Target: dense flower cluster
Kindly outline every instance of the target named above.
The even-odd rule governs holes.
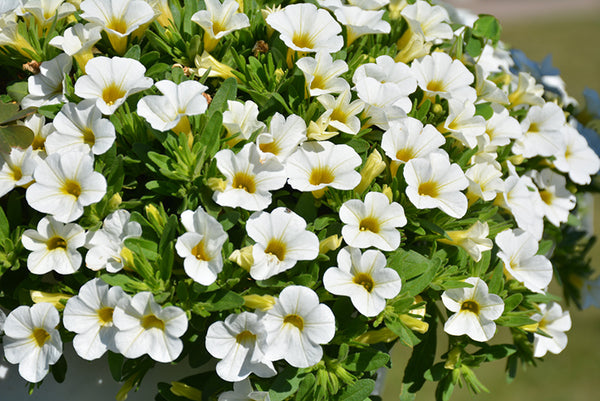
[[[90,361],[110,352],[116,380],[125,382],[120,396],[137,386],[155,362],[190,362],[190,376],[160,389],[159,400],[180,396],[193,400],[378,399],[375,378],[392,365],[388,353],[395,342],[415,348],[403,379],[408,400],[427,379],[439,381],[439,394],[448,394],[461,377],[475,392],[482,387],[471,370],[483,362],[505,356],[511,366],[563,350],[572,321],[546,289],[558,273],[567,298],[585,306],[598,303],[598,281],[591,281],[577,201],[593,187],[600,159],[588,144],[600,115],[600,100],[584,109],[568,96],[558,74],[549,80],[540,67],[499,42],[500,26],[492,16],[475,16],[423,0],[320,0],[314,3],[258,1],[95,0],[65,1],[13,0],[0,4],[0,49],[3,67],[13,74],[1,81],[0,110],[0,302],[0,328],[4,356],[28,382],[39,383],[51,369],[65,369],[58,361],[67,337],[80,357]],[[449,337],[447,353],[435,362],[437,324]],[[491,343],[499,329],[512,333],[511,344]],[[30,72],[27,81],[19,80],[21,64]]]

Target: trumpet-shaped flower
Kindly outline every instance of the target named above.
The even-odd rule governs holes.
[[[533,175],[534,182],[539,189],[540,196],[542,201],[543,213],[546,218],[555,226],[559,227],[562,222],[567,222],[570,210],[574,208],[576,204],[575,195],[566,189],[566,178],[562,175],[555,173],[550,169],[545,169],[540,172]]]
[[[428,3],[423,1],[418,1],[413,4],[409,5],[402,9],[401,14],[404,18],[413,20],[418,22],[425,36],[425,41],[440,41],[443,39],[450,39],[453,37],[453,33],[452,29],[448,23],[450,20],[448,13],[442,6],[436,5],[432,6]]]
[[[258,135],[256,142],[260,151],[266,153],[273,154],[283,163],[290,154],[294,152],[300,143],[304,142],[307,138],[306,134],[307,130],[306,124],[300,116],[293,114],[286,118],[279,113],[275,113],[271,120],[268,133],[262,133]]]
[[[347,6],[341,5],[332,9],[337,20],[346,27],[347,37],[346,46],[348,46],[361,36],[369,34],[386,34],[391,31],[391,27],[389,23],[383,19],[384,10],[365,10],[356,6]]]
[[[449,109],[449,114],[443,125],[443,132],[449,132],[450,136],[458,140],[464,145],[474,149],[477,145],[477,138],[485,133],[486,122],[483,117],[475,114],[475,106],[471,101],[467,100],[463,102],[455,99],[448,99]]]
[[[270,213],[262,212],[257,212],[252,215],[247,222],[246,227],[248,234],[256,243],[253,247],[253,263],[250,269],[250,275],[257,280],[263,280],[290,269],[295,265],[298,260],[313,260],[319,255],[319,241],[316,235],[306,229],[306,223],[303,218],[286,208],[278,207]]]
[[[504,308],[504,303],[498,295],[489,293],[488,287],[484,281],[477,277],[470,277],[464,281],[473,287],[454,288],[444,291],[441,297],[444,304],[447,309],[455,313],[449,317],[444,326],[444,331],[449,334],[454,336],[465,335],[469,336],[473,340],[482,342],[490,340],[496,332],[496,324],[493,322],[502,315]]]
[[[585,185],[591,183],[591,176],[597,173],[600,168],[600,159],[590,147],[584,137],[574,128],[571,125],[567,124],[561,129],[563,145],[555,155],[554,165],[559,171],[568,173],[570,179],[574,182],[581,185]]]
[[[28,88],[29,94],[22,99],[21,104],[23,109],[30,107],[37,107],[66,102],[65,92],[67,75],[71,69],[72,65],[72,61],[71,57],[63,53],[52,59],[42,62],[40,66],[40,73],[28,77]]]
[[[434,99],[436,95],[448,99],[453,98],[462,101],[469,100],[473,103],[476,99],[476,90],[470,86],[474,81],[474,76],[465,66],[460,60],[453,60],[448,54],[441,52],[436,52],[426,56],[419,60],[415,60],[411,65],[411,69],[417,81],[418,86],[423,90],[428,97]]]
[[[82,285],[78,295],[69,299],[63,313],[63,324],[67,330],[77,333],[73,339],[73,345],[78,355],[82,358],[88,360],[98,359],[108,351],[118,352],[114,340],[117,330],[113,323],[113,315],[114,309],[120,300],[128,297],[120,286],[111,287],[99,279],[95,278]]]
[[[183,343],[179,338],[186,332],[188,325],[187,317],[183,310],[175,306],[168,306],[163,308],[155,302],[150,292],[139,292],[131,298],[120,302],[115,306],[113,314],[113,323],[119,331],[115,334],[116,349],[127,358],[137,358],[147,353],[155,361],[166,363],[175,360],[180,354],[183,348]]]
[[[59,331],[55,328],[60,322],[59,314],[56,308],[50,303],[40,303],[32,306],[20,306],[14,310],[7,316],[4,326],[5,334],[3,338],[4,354],[7,361],[14,364],[19,364],[19,374],[26,380],[32,383],[40,382],[45,377],[49,370],[49,366],[55,364],[62,354],[63,347]]]
[[[456,218],[460,218],[466,213],[468,204],[466,196],[461,191],[468,187],[468,181],[460,167],[456,163],[451,164],[448,156],[440,153],[430,153],[427,158],[411,159],[405,164],[404,177],[407,183],[406,193],[410,201],[419,209],[439,208],[447,214]]]
[[[347,247],[340,250],[337,257],[338,266],[329,268],[325,273],[323,279],[323,286],[332,294],[350,297],[353,305],[360,313],[368,317],[376,316],[383,311],[386,305],[386,299],[394,298],[401,290],[401,280],[397,272],[393,269],[386,267],[386,259],[382,252],[375,250],[367,250],[362,255],[358,248]]]
[[[538,328],[550,337],[543,336],[534,332],[534,357],[543,357],[549,351],[554,354],[559,354],[566,346],[568,341],[566,333],[571,327],[571,319],[568,311],[563,312],[561,306],[557,303],[551,302],[551,303],[538,305],[540,312],[532,316],[532,319],[538,322]]]
[[[544,255],[537,255],[538,247],[538,243],[535,238],[531,233],[520,229],[501,231],[494,240],[500,249],[497,255],[504,263],[505,271],[531,291],[542,293],[551,281],[553,271],[551,262]]]
[[[521,106],[525,104],[540,107],[544,106],[545,102],[542,96],[544,92],[544,89],[542,85],[537,83],[534,77],[532,77],[529,73],[523,72],[519,72],[517,86],[508,96],[511,107]]]
[[[262,321],[255,313],[243,312],[239,314],[231,314],[223,321],[217,321],[210,326],[206,335],[206,349],[212,356],[221,360],[217,363],[216,370],[217,374],[224,380],[232,382],[238,382],[246,378],[252,373],[262,377],[272,377],[277,373],[271,361],[267,359],[265,354],[267,347],[267,333]]]
[[[53,122],[54,131],[46,138],[45,145],[48,153],[60,153],[72,151],[87,152],[91,152],[97,155],[102,154],[109,150],[113,143],[116,137],[114,125],[107,119],[103,119],[101,111],[97,108],[95,100],[84,100],[77,104],[67,102],[56,116]]]
[[[85,73],[85,66],[90,59],[93,58],[92,48],[101,38],[102,26],[93,23],[89,23],[84,25],[80,23],[68,28],[64,31],[62,36],[56,36],[49,41],[49,44],[62,50],[67,54],[75,58],[81,68]]]
[[[493,243],[491,239],[487,238],[489,234],[489,227],[487,222],[478,221],[466,230],[450,231],[446,233],[450,239],[440,239],[437,241],[461,247],[477,262],[481,261],[482,252],[487,251],[492,249]]]
[[[27,266],[30,271],[35,274],[44,274],[51,271],[55,271],[63,275],[75,273],[80,267],[82,260],[82,255],[76,250],[85,244],[86,235],[82,227],[74,223],[66,224],[62,224],[49,216],[41,219],[37,226],[37,230],[29,229],[24,232],[22,238],[23,247],[33,252],[29,254],[27,261]]]
[[[280,37],[289,49],[302,52],[314,52],[323,51],[329,53],[333,53],[338,51],[343,47],[344,43],[343,38],[338,35],[342,30],[341,27],[326,10],[318,9],[314,4],[306,3],[289,5],[280,10],[269,14],[266,19],[267,24],[272,28],[280,33]]]
[[[542,107],[536,106],[532,106],[529,110],[526,117],[521,123],[523,135],[517,138],[515,143],[511,149],[514,154],[521,155],[526,158],[530,158],[538,155],[545,156],[550,156],[555,154],[559,151],[562,140],[561,127],[565,126],[565,118],[562,109],[554,103],[548,102]]]
[[[32,114],[22,121],[18,121],[17,124],[26,126],[28,128],[33,132],[34,136],[31,146],[33,154],[42,158],[46,158],[45,141],[48,135],[54,131],[53,123],[46,123],[45,117],[39,114]]]
[[[236,143],[243,139],[249,139],[252,134],[257,131],[263,132],[265,124],[257,120],[258,114],[258,108],[257,104],[250,100],[243,103],[236,101],[227,100],[228,108],[223,114],[223,124],[228,132],[228,136],[238,135],[233,141]]]
[[[359,118],[357,115],[364,109],[364,103],[358,99],[350,102],[352,97],[350,89],[348,87],[346,90],[342,91],[338,97],[334,98],[332,95],[326,94],[318,96],[317,100],[322,104],[328,114],[328,125],[342,132],[355,135],[361,130],[361,123]]]
[[[163,94],[163,96],[157,95],[146,96],[139,100],[137,107],[137,113],[146,119],[154,129],[164,132],[172,129],[176,130],[179,123],[186,120],[186,116],[196,115],[204,113],[208,106],[206,99],[203,94],[208,88],[196,81],[190,80],[183,82],[178,85],[169,80],[162,80],[154,84]]]
[[[33,15],[39,25],[48,29],[55,19],[60,20],[74,13],[76,10],[74,5],[69,3],[64,0],[29,0],[24,2],[22,10]]]
[[[327,140],[318,142],[305,142],[286,160],[286,169],[289,184],[295,189],[302,191],[317,191],[330,186],[337,189],[346,190],[355,188],[361,180],[361,174],[354,170],[363,162],[360,157],[349,145],[335,145]]]
[[[175,247],[178,255],[184,258],[184,267],[186,274],[199,283],[207,286],[213,283],[217,279],[217,274],[221,272],[223,265],[221,250],[224,243],[227,239],[227,235],[218,221],[203,210],[202,207],[198,207],[196,211],[186,210],[181,215],[181,220],[187,232],[178,238]]]
[[[51,214],[57,220],[65,223],[73,221],[82,215],[84,206],[99,202],[106,192],[107,185],[106,180],[102,174],[94,171],[92,158],[89,154],[78,152],[68,152],[66,153],[49,155],[46,159],[39,162],[34,172],[35,183],[27,189],[26,198],[29,205],[40,212]]]
[[[325,344],[333,339],[335,332],[335,316],[329,307],[324,304],[319,303],[318,295],[308,287],[294,285],[283,288],[274,306],[266,312],[263,318],[264,324],[267,331],[267,357],[272,360],[284,359],[291,365],[298,368],[306,368],[314,365],[321,360],[323,353],[321,344]]]
[[[476,163],[465,172],[465,175],[469,181],[468,194],[469,199],[480,198],[487,202],[492,201],[496,198],[497,194],[505,191],[505,182],[501,179],[502,173],[494,164],[485,162],[480,163]]]
[[[486,149],[490,148],[495,150],[496,146],[501,146],[508,145],[512,139],[520,138],[522,135],[522,129],[519,123],[515,118],[510,116],[508,110],[500,104],[492,104],[493,114],[491,118],[486,121],[485,135],[486,137]]]
[[[0,154],[0,198],[17,186],[25,186],[33,181],[33,173],[38,162],[40,160],[31,148],[24,150],[17,148],[11,148],[9,155],[4,154]]]
[[[153,82],[151,78],[144,77],[145,71],[145,67],[138,61],[133,59],[116,57],[111,58],[103,57],[95,57],[86,64],[86,73],[88,74],[81,77],[75,82],[75,94],[80,97],[86,99],[94,99],[98,108],[104,114],[109,115],[113,114],[120,105],[123,104],[128,96],[151,87]],[[141,1],[148,6],[147,3]]]
[[[251,143],[245,145],[239,153],[235,155],[230,149],[224,149],[218,152],[215,156],[218,170],[227,178],[224,187],[216,190],[213,195],[213,200],[221,206],[238,207],[255,211],[265,209],[271,202],[271,191],[284,187],[286,176],[283,166],[274,155],[266,159],[261,157],[255,144]]]
[[[340,93],[347,89],[349,85],[344,78],[339,76],[348,71],[348,64],[343,60],[333,60],[331,55],[328,52],[320,51],[313,57],[303,57],[296,62],[297,67],[303,72],[305,79],[306,87],[310,96],[316,96],[331,93]]]
[[[142,236],[142,229],[140,224],[130,220],[130,213],[125,210],[121,209],[112,213],[105,218],[101,229],[89,233],[88,240],[86,246],[89,250],[86,256],[86,266],[92,270],[106,269],[108,273],[115,273],[121,270],[124,266],[124,261],[121,252],[125,246],[124,241],[128,238],[136,238]]]
[[[204,49],[209,52],[214,49],[219,40],[226,35],[236,30],[242,29],[251,26],[248,17],[243,13],[237,12],[239,4],[236,0],[224,0],[222,4],[219,0],[205,0],[206,10],[202,10],[195,13],[192,17],[192,21],[196,23],[202,27],[204,31]]]
[[[348,245],[358,248],[367,248],[372,246],[385,251],[392,251],[398,248],[401,238],[397,227],[403,227],[407,222],[402,206],[395,202],[390,202],[385,194],[378,192],[368,192],[363,203],[360,199],[352,199],[345,202],[341,207],[339,213],[341,221],[345,224],[342,229],[342,236]]]
[[[389,129],[390,123],[401,119],[406,118],[407,112],[411,104],[408,96],[401,96],[388,86],[384,86],[374,78],[368,76],[356,82],[355,88],[359,97],[365,104],[363,111],[362,116],[366,121],[365,126],[369,126],[374,125],[383,130]]]

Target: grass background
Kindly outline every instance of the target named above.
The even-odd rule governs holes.
[[[515,380],[508,385],[504,374],[505,360],[485,364],[474,372],[491,392],[474,396],[465,388],[456,388],[451,401],[493,401],[521,399],[529,401],[587,401],[599,399],[600,359],[600,310],[595,308],[580,311],[570,307],[573,327],[569,333],[569,345],[560,355],[548,354],[538,366],[519,371]],[[546,15],[541,18],[516,14],[504,13],[500,20],[503,26],[502,41],[524,51],[532,60],[541,61],[550,53],[553,57],[553,65],[558,68],[567,84],[567,92],[579,101],[583,100],[582,91],[586,86],[600,92],[600,10],[597,3],[584,13],[573,13],[567,8],[553,15]],[[397,400],[405,364],[410,356],[410,349],[398,345],[393,354],[394,367],[388,374],[384,391],[382,395],[384,401]],[[435,384],[427,383],[421,393],[417,394],[417,400],[434,400]],[[595,196],[595,233],[600,233],[600,196]],[[597,244],[591,256],[596,273],[600,271],[600,245]],[[507,328],[501,328],[492,342],[510,341]],[[561,294],[560,288],[555,288],[552,293]],[[438,344],[440,349],[445,350],[447,344]]]

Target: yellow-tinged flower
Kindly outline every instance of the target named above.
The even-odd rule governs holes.
[[[244,306],[254,309],[259,309],[263,311],[266,311],[272,308],[275,304],[276,300],[273,296],[265,295],[252,294],[243,296],[244,300]]]
[[[73,296],[61,293],[50,293],[44,292],[37,290],[30,290],[30,294],[32,301],[36,304],[44,302],[49,303],[53,305],[59,310],[63,309],[65,305],[59,301],[63,300],[67,300]]]
[[[379,152],[375,149],[368,157],[360,172],[361,176],[361,181],[353,190],[358,194],[363,193],[376,177],[377,177],[385,170],[386,164],[383,160]]]
[[[339,236],[337,234],[328,237],[321,241],[320,240],[319,248],[319,252],[320,254],[324,254],[330,251],[336,250],[341,244],[343,239]]]
[[[237,264],[245,270],[249,271],[254,262],[253,255],[253,249],[252,251],[253,246],[248,246],[238,250],[234,250],[228,259],[233,262]]]
[[[384,328],[376,330],[371,330],[355,338],[354,341],[360,342],[366,344],[376,344],[381,342],[388,343],[393,341],[397,339],[398,335],[396,334],[388,328],[384,326]]]
[[[250,26],[249,18],[242,12],[237,12],[240,4],[234,0],[226,0],[222,3],[217,0],[205,0],[206,10],[202,10],[195,13],[192,17],[192,21],[196,23],[202,27],[204,31],[204,49],[209,52],[215,48],[221,38],[235,30],[243,29]]]
[[[477,262],[481,260],[482,252],[492,249],[493,243],[491,239],[487,238],[489,231],[488,223],[478,221],[466,230],[450,231],[446,233],[451,239],[440,239],[437,241],[444,243],[460,247],[462,248]]]

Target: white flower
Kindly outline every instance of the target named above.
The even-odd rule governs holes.
[[[345,247],[338,254],[337,258],[338,266],[329,268],[325,273],[323,279],[323,286],[332,294],[350,297],[353,305],[360,313],[368,317],[376,316],[383,311],[386,305],[386,299],[394,298],[401,290],[401,279],[396,271],[386,267],[386,259],[382,252],[375,250],[368,250],[363,253],[357,248]]]
[[[575,195],[570,192],[566,187],[566,178],[562,175],[555,173],[550,169],[546,168],[540,172],[533,171],[533,179],[539,190],[544,216],[554,225],[559,227],[561,223],[567,222],[570,211],[575,207],[576,203]]]
[[[282,115],[276,112],[273,116],[270,123],[268,133],[262,133],[258,135],[256,141],[258,148],[261,152],[273,154],[277,157],[279,161],[283,163],[291,153],[296,150],[297,146],[307,139],[306,133],[307,129],[306,124],[300,116],[293,114],[286,118]]]
[[[342,132],[355,135],[361,130],[361,124],[360,119],[356,116],[364,109],[364,103],[358,99],[351,102],[350,103],[352,95],[349,88],[340,93],[340,95],[336,98],[328,94],[318,96],[317,99],[323,106],[326,110],[325,112],[329,120],[328,125]]]
[[[221,206],[238,207],[254,211],[265,209],[271,202],[271,195],[270,191],[282,188],[285,184],[286,178],[283,166],[275,156],[262,160],[255,144],[249,143],[244,146],[237,155],[227,149],[220,150],[215,156],[218,170],[227,178],[224,187],[217,189],[213,195],[213,200]]]
[[[207,286],[213,283],[216,279],[218,274],[222,271],[223,263],[221,252],[223,244],[227,239],[227,235],[218,221],[207,213],[199,206],[196,211],[186,210],[181,215],[181,220],[187,232],[178,238],[176,243],[175,248],[179,256],[184,258],[184,269],[187,275],[199,283]]]
[[[67,75],[71,69],[72,65],[72,61],[71,57],[63,53],[52,59],[42,62],[40,66],[40,73],[28,77],[28,90],[29,94],[22,99],[21,104],[23,109],[30,107],[40,107],[44,105],[48,105],[62,103],[66,102],[65,92]]]
[[[360,157],[349,145],[336,145],[327,141],[305,142],[286,160],[286,169],[289,184],[295,189],[302,191],[315,191],[323,189],[329,186],[342,190],[347,190],[355,188],[361,180],[361,174],[354,170],[363,162]]]
[[[81,77],[75,82],[75,94],[80,97],[86,99],[94,99],[97,106],[103,114],[109,115],[114,113],[119,106],[125,102],[126,98],[130,95],[152,87],[153,80],[144,76],[146,69],[139,61],[133,59],[116,57],[110,58],[102,57],[95,57],[86,64],[86,73],[88,74]],[[143,0],[142,3],[149,7]]]
[[[502,173],[493,163],[481,162],[483,163],[476,163],[469,168],[465,173],[465,175],[469,181],[468,192],[468,198],[480,198],[487,202],[492,201],[496,198],[497,194],[505,191],[505,182],[501,179]]]
[[[481,116],[475,114],[475,105],[469,100],[462,101],[454,99],[448,99],[449,109],[449,114],[443,125],[445,132],[450,132],[450,136],[458,140],[464,145],[472,149],[476,148],[477,142],[477,138],[485,133],[486,125],[485,119]]]
[[[39,159],[31,148],[24,150],[17,148],[11,148],[9,155],[0,154],[0,198],[17,186],[25,186],[33,181],[33,172],[38,163]]]
[[[238,101],[227,100],[228,108],[223,114],[223,124],[228,132],[228,136],[239,135],[234,140],[236,143],[243,139],[249,139],[252,134],[257,131],[263,131],[265,127],[264,123],[258,121],[258,108],[257,104],[250,100],[243,103]]]
[[[26,198],[29,205],[33,208],[43,213],[52,214],[55,219],[65,223],[73,221],[82,215],[84,206],[99,202],[106,192],[106,181],[102,174],[94,171],[92,157],[85,153],[73,152],[49,155],[46,159],[39,162],[34,172],[35,183],[27,189]]]
[[[448,231],[446,233],[450,239],[440,239],[437,241],[461,247],[477,262],[481,261],[482,252],[487,251],[492,249],[493,243],[491,239],[487,238],[489,234],[489,227],[487,221],[485,222],[478,221],[466,230]]]
[[[49,28],[54,21],[55,16],[58,21],[72,14],[76,11],[75,6],[69,3],[65,3],[65,0],[29,0],[24,1],[23,10],[33,15],[37,22],[44,28]]]
[[[519,123],[515,118],[510,116],[508,110],[503,106],[496,104],[492,104],[493,114],[491,118],[486,121],[485,133],[487,138],[486,150],[488,148],[494,149],[498,146],[508,145],[511,139],[515,139],[522,136],[522,129]]]
[[[157,95],[146,96],[139,100],[137,107],[137,113],[146,119],[154,129],[164,132],[171,129],[175,129],[179,122],[187,116],[197,115],[205,112],[208,106],[206,99],[203,95],[207,87],[194,80],[184,81],[178,85],[171,81],[167,80],[162,80],[154,84],[163,94],[163,96]]]
[[[104,220],[102,228],[96,231],[90,232],[86,246],[89,250],[86,255],[86,266],[92,270],[96,271],[104,268],[110,273],[115,273],[121,270],[124,265],[121,253],[124,247],[124,239],[140,237],[142,234],[142,229],[139,223],[130,220],[130,212],[120,209],[107,216]]]
[[[538,328],[551,337],[546,337],[534,332],[534,357],[543,357],[549,351],[554,354],[558,354],[566,347],[568,339],[566,333],[571,327],[571,319],[568,311],[563,311],[559,304],[553,302],[548,304],[542,304],[538,305],[540,312],[539,314],[534,314],[531,318],[538,322]]]
[[[322,347],[318,344],[325,344],[333,339],[335,332],[335,316],[328,306],[319,303],[318,295],[312,290],[306,287],[293,285],[283,288],[274,306],[266,312],[263,318],[268,335],[267,339],[268,344],[267,357],[273,360],[285,359],[292,367],[303,368],[313,366],[321,360],[323,353]]]
[[[410,159],[406,164],[403,173],[407,184],[406,193],[410,201],[419,209],[439,208],[447,214],[456,218],[460,218],[466,213],[468,205],[467,197],[460,191],[468,187],[468,181],[459,165],[450,162],[448,156],[440,153],[431,153],[425,158]]]
[[[242,29],[250,26],[249,18],[243,13],[237,12],[239,4],[236,0],[224,0],[222,4],[217,0],[205,0],[206,10],[202,10],[197,12],[192,16],[191,20],[201,26],[204,31],[204,49],[209,52],[214,49],[220,38],[236,30]]]
[[[530,290],[541,294],[551,281],[553,271],[551,263],[544,255],[537,255],[538,247],[538,243],[532,234],[526,231],[520,229],[501,231],[494,239],[500,250],[496,255],[503,261],[506,272]]]
[[[155,302],[150,292],[139,292],[130,299],[126,299],[118,303],[113,312],[113,322],[118,330],[115,336],[115,343],[117,348],[125,357],[133,359],[147,354],[156,361],[165,363],[174,361],[180,354],[183,348],[183,342],[178,338],[186,332],[188,325],[187,317],[183,310],[175,306],[168,306],[163,308]]]
[[[502,315],[504,308],[504,303],[498,295],[488,293],[488,287],[484,281],[477,277],[470,277],[464,281],[473,287],[456,288],[445,290],[441,297],[444,304],[447,309],[455,313],[449,317],[444,326],[444,331],[451,335],[457,336],[466,334],[473,340],[482,342],[490,340],[496,332],[496,324],[493,322]]]
[[[443,39],[450,39],[453,37],[453,33],[452,29],[448,23],[450,20],[448,13],[444,8],[438,5],[431,6],[427,1],[418,1],[413,4],[407,5],[401,12],[401,14],[404,18],[414,20],[418,22],[425,36],[425,41],[434,41],[439,42]]]
[[[49,365],[55,364],[62,354],[62,343],[59,332],[56,327],[60,322],[59,313],[53,305],[48,303],[41,303],[31,306],[20,306],[14,310],[7,316],[4,327],[5,334],[3,338],[4,350],[4,355],[7,361],[14,364],[19,364],[19,373],[26,380],[33,383],[39,382],[45,377],[49,370]]]
[[[88,360],[98,359],[108,351],[118,352],[114,340],[117,330],[112,321],[114,309],[121,299],[128,297],[120,286],[111,287],[99,279],[95,278],[82,285],[77,296],[72,297],[68,300],[63,313],[63,324],[67,330],[77,333],[73,339],[73,345],[78,355],[82,358]]]
[[[564,144],[555,155],[554,165],[559,171],[568,173],[570,179],[574,182],[581,185],[585,185],[591,183],[591,176],[597,173],[600,168],[600,159],[589,146],[585,138],[574,128],[570,125],[566,124],[561,131]]]
[[[75,56],[89,52],[91,53],[92,48],[101,38],[102,26],[92,23],[82,24],[80,23],[66,29],[65,30],[62,36],[54,36],[49,42],[49,44],[62,50],[67,54],[71,56]]]
[[[368,76],[356,82],[355,88],[359,97],[365,104],[362,116],[366,121],[365,126],[369,126],[374,125],[383,130],[387,130],[392,122],[397,120],[406,118],[407,112],[406,108],[410,107],[410,99],[406,96],[400,96],[389,86],[384,86],[374,78]]]
[[[114,125],[107,119],[102,118],[102,113],[96,106],[95,100],[84,100],[77,104],[67,102],[56,116],[53,122],[53,126],[55,130],[46,139],[45,145],[48,153],[67,152],[69,151],[90,152],[97,155],[102,154],[109,150],[114,142],[116,137]]]
[[[45,147],[45,141],[47,137],[54,130],[52,122],[47,124],[44,116],[37,114],[32,114],[22,121],[17,122],[18,125],[23,125],[32,130],[34,137],[31,146],[34,155],[45,158],[46,154]]]
[[[263,280],[290,269],[294,266],[298,260],[313,260],[319,255],[319,241],[316,235],[306,229],[306,223],[303,218],[286,208],[278,207],[270,213],[262,212],[255,212],[247,221],[246,228],[249,237],[257,243],[252,247],[253,263],[250,269],[250,275],[256,280]]]
[[[277,374],[272,363],[265,355],[267,347],[267,333],[262,321],[255,313],[243,312],[239,314],[231,314],[223,321],[217,321],[210,326],[206,335],[206,349],[212,356],[221,360],[217,363],[216,372],[223,380],[237,382],[247,378],[252,373],[262,377],[271,377]]]
[[[266,19],[267,24],[280,33],[280,38],[291,50],[303,52],[313,52],[324,51],[328,53],[333,53],[338,51],[343,47],[344,43],[343,38],[338,35],[342,30],[341,26],[331,16],[326,10],[318,9],[314,4],[306,3],[289,5],[280,10],[269,14]]]
[[[346,27],[347,36],[346,47],[355,41],[358,37],[369,34],[386,34],[391,31],[391,27],[389,23],[383,19],[384,10],[374,11],[376,10],[363,10],[362,8],[354,6],[342,6],[333,8],[334,14],[339,22]]]
[[[51,271],[55,271],[63,275],[75,273],[80,267],[82,260],[82,255],[76,250],[85,244],[85,233],[82,227],[73,223],[67,224],[63,224],[48,216],[41,219],[37,226],[37,230],[29,229],[24,232],[22,238],[23,247],[33,252],[29,254],[27,261],[27,266],[30,271],[35,274],[44,274]]]
[[[561,129],[565,124],[565,118],[562,109],[554,103],[548,102],[543,107],[535,106],[530,108],[525,118],[521,123],[523,135],[517,138],[512,148],[514,154],[521,155],[526,158],[530,158],[538,155],[545,156],[550,156],[556,154],[561,147],[562,139]]]
[[[427,97],[434,99],[436,95],[448,99],[452,98],[463,101],[468,99],[472,102],[476,100],[476,90],[470,86],[474,81],[474,76],[465,66],[460,60],[453,60],[448,54],[441,52],[434,52],[419,60],[415,60],[411,65],[411,69],[417,80],[417,84],[425,93]]]
[[[352,199],[345,202],[339,210],[340,220],[345,224],[342,229],[342,236],[348,245],[358,248],[367,248],[372,246],[385,251],[394,251],[400,244],[400,233],[396,228],[404,226],[407,222],[402,206],[395,202],[390,202],[385,194],[378,192],[368,192],[363,203],[360,199]]]
[[[253,391],[252,386],[249,379],[245,379],[238,382],[233,383],[233,391],[227,391],[220,394],[217,401],[270,401],[270,397],[268,392],[262,391]]]
[[[296,62],[297,67],[302,71],[305,78],[306,87],[310,96],[316,96],[331,93],[340,93],[350,86],[345,79],[339,76],[348,71],[348,64],[343,60],[333,60],[332,56],[327,51],[320,51],[313,57],[303,57]]]
[[[518,79],[517,88],[509,94],[509,100],[512,107],[525,104],[533,106],[544,106],[545,102],[542,96],[544,92],[544,89],[542,85],[537,83],[534,77],[533,77],[528,73],[520,71],[518,75]]]

